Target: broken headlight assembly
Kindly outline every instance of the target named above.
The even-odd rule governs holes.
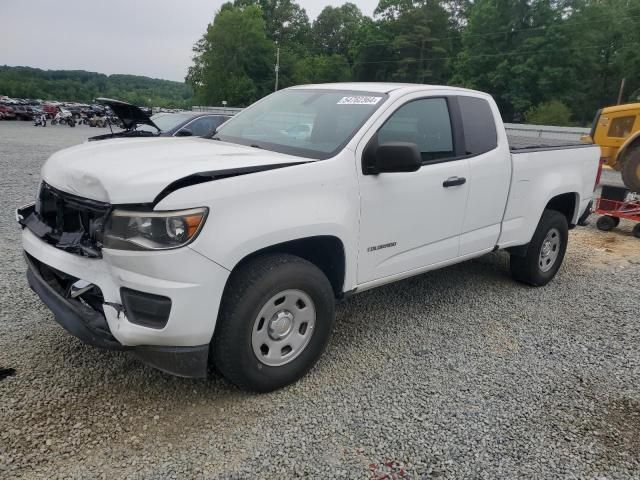
[[[176,211],[147,212],[116,209],[112,211],[105,228],[102,247],[107,248],[125,250],[163,250],[177,248],[187,245],[195,239],[203,226],[209,210],[205,207]]]

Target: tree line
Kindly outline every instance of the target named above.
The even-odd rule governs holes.
[[[223,5],[194,47],[193,63],[185,80],[193,87],[197,103],[217,105],[224,101],[233,106],[245,106],[274,90],[276,53],[279,48],[279,87],[297,84],[345,81],[384,81],[455,85],[487,91],[494,96],[506,121],[587,125],[598,108],[616,103],[621,80],[627,79],[622,101],[636,101],[640,94],[640,0],[380,0],[372,18],[364,15],[354,3],[347,3],[338,7],[327,6],[313,22],[294,0],[234,0]]]
[[[0,94],[10,96],[8,97],[81,102],[89,103],[98,97],[114,98],[143,106],[158,106],[172,108],[180,108],[190,106],[193,96],[193,90],[185,83],[131,75],[106,75],[94,72],[62,70],[42,70],[37,68],[0,66]]]

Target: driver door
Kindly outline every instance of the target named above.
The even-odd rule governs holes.
[[[379,145],[390,142],[411,142],[417,145],[422,157],[422,166],[416,172],[367,174],[360,170],[361,215],[358,264],[358,284],[377,281],[448,261],[457,257],[469,189],[467,181],[469,174],[468,159],[458,157],[465,152],[457,152],[451,102],[445,96],[409,99],[387,117],[371,137],[364,139],[358,150],[360,158],[367,143],[376,137]]]

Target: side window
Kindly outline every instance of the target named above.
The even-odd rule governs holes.
[[[624,138],[630,135],[635,120],[635,116],[627,116],[625,117],[621,117],[615,118],[611,121],[608,132],[608,137],[619,137]]]
[[[492,150],[497,148],[497,133],[493,114],[489,102],[481,98],[464,96],[458,97],[458,99],[464,134],[466,155],[478,155]]]
[[[443,98],[431,98],[412,101],[399,108],[385,123],[378,132],[378,144],[393,142],[408,142],[415,143],[422,155],[423,161],[442,159],[454,156],[454,149],[451,123],[447,101]]]
[[[217,118],[213,117],[202,117],[195,120],[190,124],[186,128],[190,130],[193,134],[193,136],[203,136],[212,133],[218,122]]]

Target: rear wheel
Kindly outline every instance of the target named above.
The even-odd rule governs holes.
[[[536,286],[543,286],[552,280],[561,266],[566,250],[568,239],[568,226],[566,216],[554,210],[545,210],[531,241],[527,246],[525,255],[513,252],[510,258],[510,268],[513,278],[521,282]]]
[[[640,148],[636,148],[626,156],[623,163],[621,173],[622,171],[622,178],[625,185],[633,192],[640,192]]]
[[[618,226],[620,222],[619,218],[608,215],[605,215],[598,218],[596,225],[599,230],[604,231],[609,231]]]
[[[260,392],[272,391],[294,382],[303,376],[316,362],[324,350],[333,327],[335,302],[331,285],[324,273],[313,264],[299,257],[283,254],[269,254],[249,261],[233,272],[226,288],[212,345],[212,358],[215,366],[226,379],[242,388]]]
[[[640,238],[640,223],[639,223],[635,225],[632,231],[632,233],[636,238]]]

